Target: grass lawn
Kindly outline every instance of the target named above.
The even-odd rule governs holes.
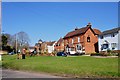
[[[16,59],[16,55],[5,55],[1,58],[3,58],[2,66],[5,68],[9,68],[19,70],[31,71],[40,72],[45,72],[50,73],[54,75],[67,76],[74,77],[78,77],[82,78],[87,77],[101,77],[105,78],[118,77],[118,58],[98,58],[87,56],[68,57],[58,57],[46,56],[42,56],[28,57],[24,60],[20,59]]]

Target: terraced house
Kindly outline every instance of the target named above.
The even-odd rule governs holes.
[[[65,35],[63,39],[64,39],[64,47],[65,51],[71,54],[79,53],[83,53],[88,54],[94,53],[99,51],[98,48],[98,35],[102,32],[100,30],[96,29],[92,29],[91,25],[92,26],[89,22],[88,25],[85,27],[79,29],[77,28],[73,31],[69,32]]]
[[[111,50],[116,51],[120,51],[120,27],[116,28],[104,31],[99,35],[99,52],[104,51]]]

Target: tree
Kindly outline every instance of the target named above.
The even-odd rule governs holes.
[[[2,46],[6,46],[8,41],[8,37],[4,34],[2,34]]]
[[[11,42],[11,35],[6,33],[7,34],[2,34],[2,50],[7,50],[5,51],[11,52],[13,50],[12,45],[11,47],[9,43]]]
[[[20,49],[24,48],[28,48],[29,46],[30,39],[29,38],[28,34],[22,31],[16,34],[15,35],[16,40],[20,47]]]

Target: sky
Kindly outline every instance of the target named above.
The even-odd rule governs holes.
[[[30,45],[32,46],[40,39],[42,39],[44,41],[52,41],[57,40],[61,37],[64,37],[68,32],[73,31],[77,26],[78,28],[85,27],[89,22],[92,24],[92,28],[96,28],[102,31],[118,27],[118,3],[116,2],[2,2],[2,31],[4,31],[4,33],[8,33],[12,35],[21,31],[22,31],[26,32],[29,36],[31,41]]]
[[[69,2],[67,1],[72,2],[118,2],[120,0],[2,0],[2,2]]]

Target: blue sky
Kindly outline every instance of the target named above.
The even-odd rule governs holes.
[[[69,2],[67,1],[72,2],[118,2],[120,0],[2,0],[2,2],[49,2],[47,1],[52,2]]]
[[[15,2],[3,2],[2,5],[2,30],[6,33],[12,34],[12,35],[18,32],[22,31],[26,32],[29,36],[31,41],[31,45],[33,45],[40,39],[44,40],[45,41],[50,41],[57,40],[61,37],[63,37],[65,36],[67,32],[74,30],[74,28],[78,27],[79,28],[86,26],[89,22],[92,23],[92,28],[96,28],[102,31],[113,28],[118,27],[118,3],[116,2],[101,2],[103,3],[97,2],[56,2]]]

